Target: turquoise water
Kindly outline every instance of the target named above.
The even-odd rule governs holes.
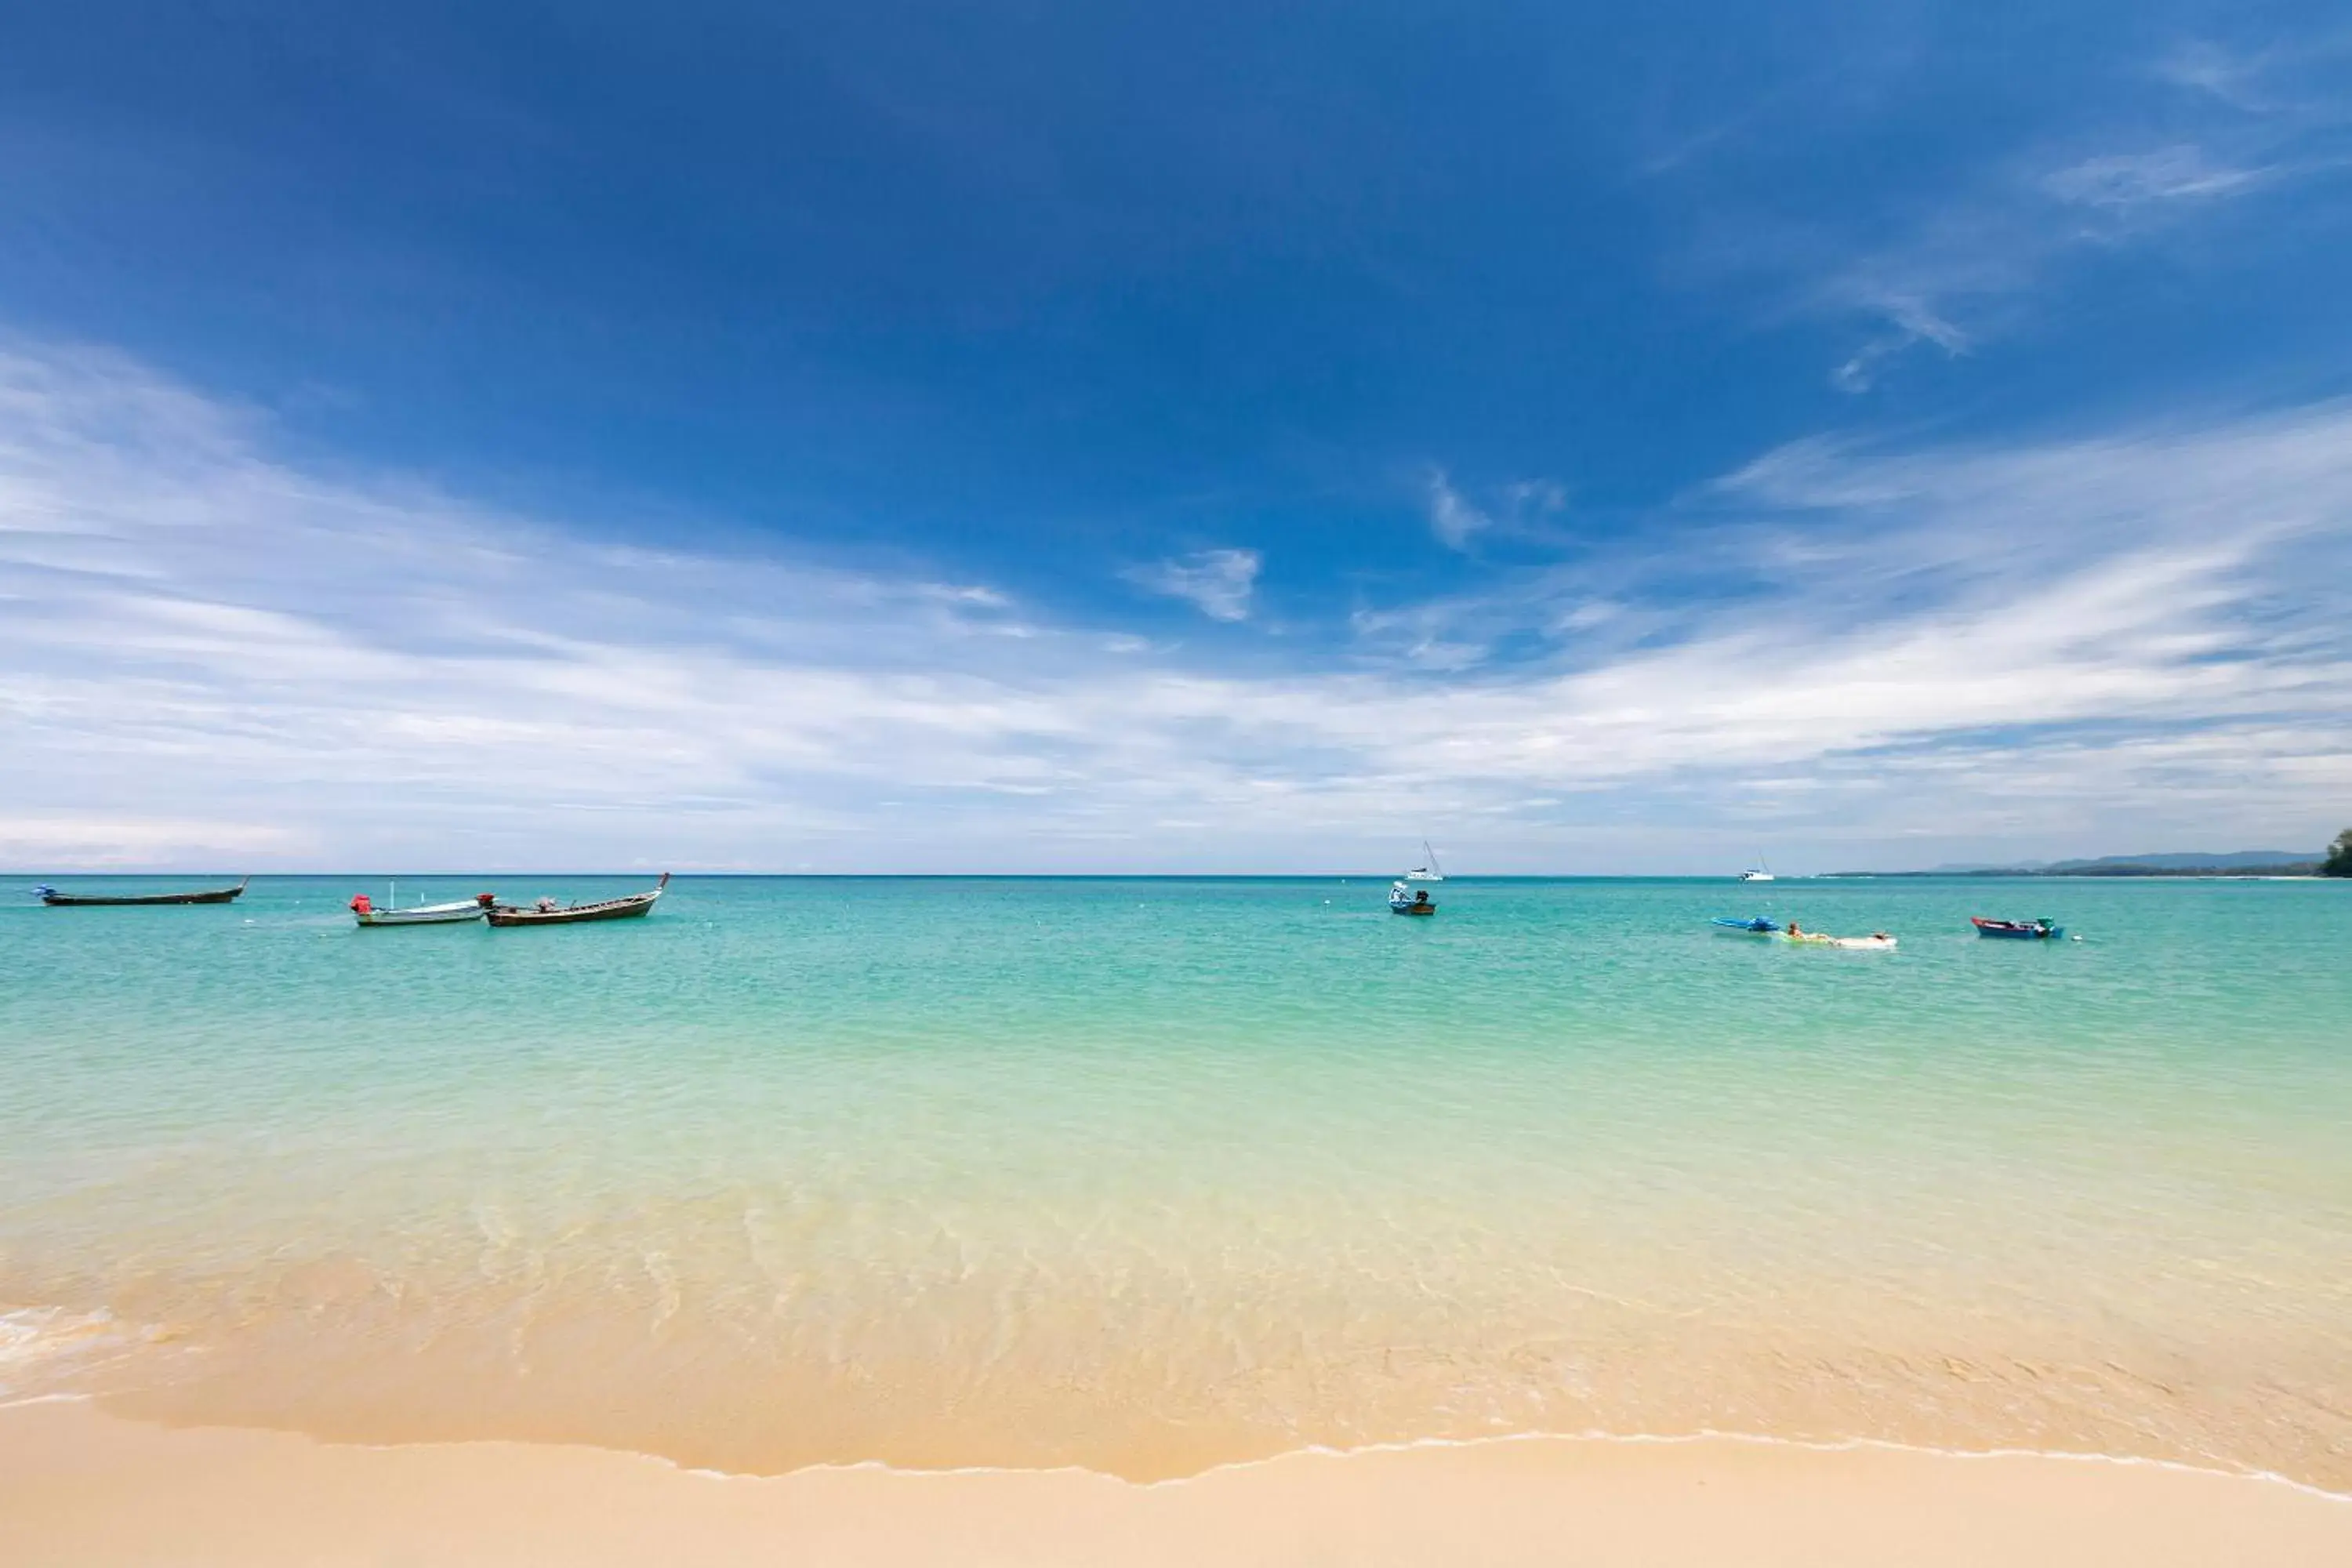
[[[746,1470],[873,1457],[909,1464],[1075,1462],[1150,1476],[1298,1446],[1510,1431],[1745,1431],[2186,1457],[2352,1484],[2352,885],[2198,881],[1448,881],[1434,921],[1390,917],[1384,881],[678,879],[648,921],[541,931],[356,929],[350,879],[263,879],[229,908],[50,910],[12,897],[0,909],[0,1384],[19,1394],[95,1392],[131,1410],[372,1438],[500,1436],[600,1442]],[[1711,916],[1761,911],[1836,932],[1893,931],[1894,953],[1807,950],[1712,931]],[[400,901],[629,892],[641,879],[403,880]],[[1982,942],[1969,914],[2060,917],[2082,942]]]

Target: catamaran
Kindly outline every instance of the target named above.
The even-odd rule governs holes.
[[[1762,858],[1759,854],[1756,866],[1744,871],[1738,879],[1744,883],[1771,882],[1776,879]]]
[[[1441,882],[1445,879],[1436,857],[1428,841],[1424,841],[1424,864],[1407,872],[1403,879],[1409,882]]]

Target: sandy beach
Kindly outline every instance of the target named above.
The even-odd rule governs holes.
[[[1302,1453],[1145,1487],[1080,1470],[915,1473],[872,1467],[818,1468],[774,1478],[714,1476],[629,1453],[509,1442],[362,1447],[259,1430],[163,1427],[119,1418],[85,1401],[48,1401],[0,1409],[0,1558],[19,1568],[106,1568],[107,1564],[276,1565],[793,1563],[908,1568],[919,1564],[1390,1564],[1790,1565],[1954,1565],[2288,1568],[2352,1560],[2352,1501],[2273,1479],[2139,1463],[2024,1455],[1958,1456],[1884,1447],[1813,1448],[1725,1437],[1664,1441],[1542,1437],[1353,1453]]]

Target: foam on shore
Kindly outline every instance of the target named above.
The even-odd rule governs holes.
[[[2112,1561],[2148,1568],[2352,1562],[2352,1500],[2273,1479],[2163,1464],[2014,1453],[1963,1457],[1874,1445],[1817,1446],[1715,1436],[1666,1440],[1531,1436],[1285,1456],[1145,1486],[1079,1469],[911,1472],[877,1466],[823,1467],[772,1478],[713,1476],[634,1453],[500,1442],[355,1447],[272,1431],[152,1426],[72,1400],[0,1407],[0,1555],[21,1568],[129,1564],[516,1563],[802,1563],[899,1568],[913,1564],[2077,1564]]]

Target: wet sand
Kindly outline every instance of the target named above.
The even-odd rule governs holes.
[[[1307,1452],[1147,1487],[1082,1470],[909,1472],[873,1468],[819,1468],[771,1478],[718,1476],[620,1451],[498,1442],[358,1447],[263,1430],[166,1427],[122,1418],[85,1401],[47,1401],[0,1409],[0,1559],[16,1568],[173,1565],[605,1564],[1080,1565],[1235,1564],[1705,1565],[1954,1565],[2289,1568],[2352,1561],[2352,1501],[2276,1480],[2150,1464],[2024,1455],[1967,1457],[1878,1447],[1820,1448],[1727,1438],[1653,1441],[1545,1437],[1337,1454]]]

